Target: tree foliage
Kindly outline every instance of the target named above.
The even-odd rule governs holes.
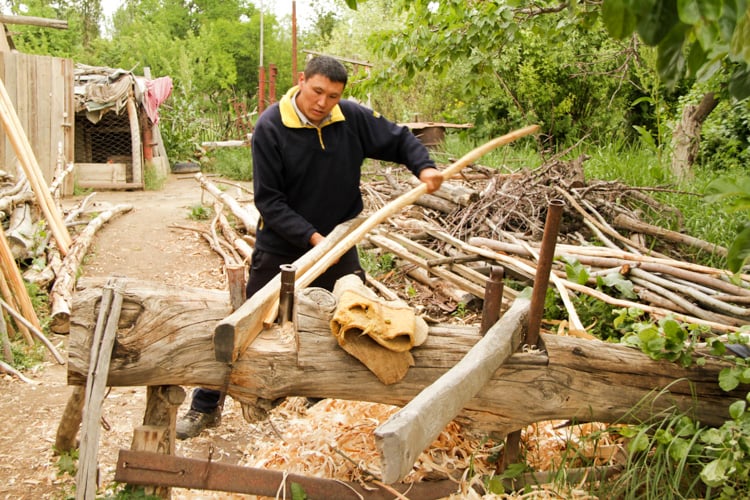
[[[750,96],[750,11],[747,0],[605,0],[602,4],[602,17],[609,32],[614,38],[625,38],[636,32],[645,43],[658,49],[658,72],[667,85],[674,86],[685,73],[700,80],[707,79],[720,70],[729,73],[728,91],[739,100]]]

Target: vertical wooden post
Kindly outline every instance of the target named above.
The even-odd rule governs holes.
[[[178,386],[149,386],[147,390],[147,404],[144,416],[143,425],[135,429],[131,449],[135,451],[146,451],[171,455],[175,455],[177,410],[184,400],[186,396],[184,389]],[[164,486],[150,486],[145,488],[145,493],[163,498],[171,498],[171,488]]]
[[[127,108],[130,127],[131,141],[132,171],[132,177],[131,182],[137,184],[143,187],[142,143],[137,109],[133,96],[132,95],[127,98]]]

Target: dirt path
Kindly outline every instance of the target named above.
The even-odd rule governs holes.
[[[213,201],[210,195],[202,195],[200,187],[193,177],[171,175],[162,191],[126,192],[101,192],[94,195],[92,208],[96,210],[123,203],[131,204],[134,209],[111,220],[100,230],[83,266],[83,277],[123,276],[177,285],[224,289],[226,285],[220,257],[211,250],[207,242],[193,231],[178,229],[172,226],[195,226],[200,224],[190,217],[203,202],[209,208]],[[71,390],[66,381],[66,368],[52,361],[39,366],[27,376],[38,382],[31,386],[9,376],[0,376],[0,413],[3,422],[0,437],[0,499],[60,499],[74,494],[75,480],[68,474],[62,474],[53,450],[58,424]],[[112,485],[119,448],[129,448],[133,429],[141,424],[145,405],[145,387],[113,388],[103,404],[103,423],[98,455],[102,492]],[[254,440],[258,439],[258,429],[245,423],[238,403],[227,399],[222,425],[193,439],[178,443],[177,454],[188,457],[207,458],[211,445],[213,449],[212,460],[237,463]],[[242,498],[237,496],[202,494],[196,496],[184,490],[174,490],[173,498]],[[64,354],[68,336],[54,335],[52,341]],[[65,208],[77,205],[78,199],[65,200]],[[188,408],[190,387],[188,396],[179,413]]]

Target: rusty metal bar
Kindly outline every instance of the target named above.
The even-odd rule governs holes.
[[[292,484],[297,484],[303,489],[308,500],[352,500],[356,499],[377,500],[389,500],[394,498],[393,490],[408,494],[409,498],[428,500],[443,498],[457,492],[459,487],[457,482],[451,480],[389,485],[387,490],[374,483],[367,483],[367,489],[358,483],[319,478],[264,469],[246,467],[218,462],[177,457],[150,452],[139,452],[121,449],[119,453],[115,481],[137,485],[151,485],[248,494],[277,498],[292,498]]]
[[[278,320],[281,325],[288,321],[292,321],[293,317],[295,287],[296,267],[291,264],[285,264],[280,266],[281,284],[279,295],[279,300]]]
[[[554,199],[549,202],[544,231],[535,276],[529,315],[529,325],[525,343],[530,346],[537,345],[539,338],[539,332],[544,309],[545,300],[556,244],[564,202],[559,199]]]
[[[556,244],[564,202],[558,199],[554,199],[549,202],[544,231],[535,276],[529,315],[528,329],[525,343],[530,346],[539,344],[539,332],[544,309],[545,300]],[[520,446],[521,430],[510,432],[506,438],[502,459],[498,463],[498,472],[503,472],[512,463],[517,462],[520,455]]]
[[[485,291],[480,332],[483,335],[499,320],[504,286],[503,282],[504,276],[504,268],[500,266],[491,266],[489,278],[485,285]]]

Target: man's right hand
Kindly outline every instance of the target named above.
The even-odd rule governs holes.
[[[324,236],[317,232],[316,232],[310,237],[309,241],[312,246],[315,246],[325,240]]]

